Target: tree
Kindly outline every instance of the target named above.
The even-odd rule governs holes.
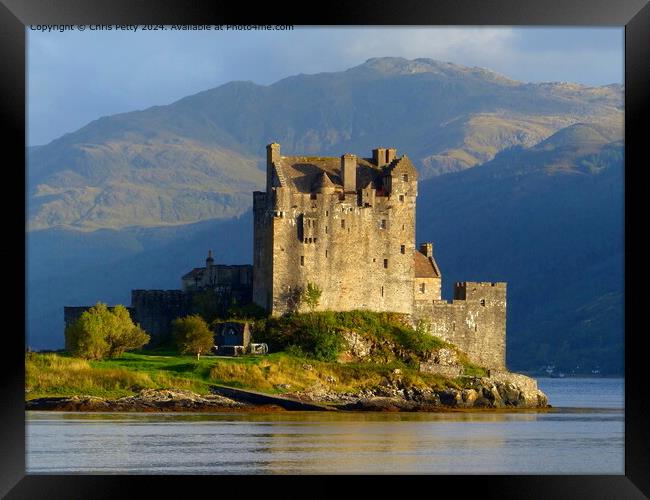
[[[137,325],[132,322],[128,310],[122,305],[118,305],[113,308],[112,315],[112,319],[113,323],[109,329],[106,337],[109,347],[108,357],[112,358],[121,356],[124,352],[140,348],[149,342],[150,336]]]
[[[76,356],[88,359],[101,359],[105,357],[118,357],[126,351],[140,348],[149,342],[150,338],[139,326],[133,323],[127,309],[121,305],[115,306],[111,312],[105,303],[99,303],[83,312],[77,320],[66,328],[65,332],[66,350]]]
[[[313,283],[308,283],[307,286],[303,292],[303,300],[307,305],[312,312],[318,307],[321,295],[322,295],[322,289]]]
[[[177,319],[172,322],[172,330],[178,346],[182,353],[192,353],[197,355],[197,360],[200,360],[200,355],[205,352],[209,352],[214,344],[214,336],[205,320],[197,314],[196,314]]]

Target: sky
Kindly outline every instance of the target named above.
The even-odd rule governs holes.
[[[624,67],[624,27],[529,28],[525,27],[297,27],[290,31],[90,31],[40,32],[27,28],[27,133],[29,146],[45,144],[100,117],[171,103],[184,97],[235,80],[248,80],[265,86],[292,75],[339,71],[358,65],[373,57],[429,58],[463,65],[484,67],[513,79],[527,82],[566,81],[592,86],[623,83]]]

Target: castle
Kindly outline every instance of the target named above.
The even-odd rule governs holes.
[[[441,272],[434,258],[432,242],[416,247],[415,224],[418,172],[406,155],[399,157],[395,148],[376,148],[369,159],[349,154],[333,157],[281,156],[279,143],[267,145],[266,191],[253,192],[254,230],[253,265],[228,266],[216,265],[210,253],[203,268],[196,268],[182,277],[182,290],[159,291],[133,290],[131,309],[132,317],[157,340],[168,334],[170,320],[191,310],[191,295],[206,289],[213,289],[223,298],[235,297],[241,304],[252,301],[273,315],[300,310],[300,293],[311,282],[323,290],[316,310],[346,310],[363,309],[404,313],[413,325],[423,325],[429,332],[458,346],[477,364],[496,369],[505,369],[506,283],[462,282],[455,284],[453,301],[441,299]],[[76,318],[84,308],[66,308],[66,324]]]

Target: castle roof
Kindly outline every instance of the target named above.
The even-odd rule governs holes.
[[[415,278],[441,278],[440,271],[433,257],[428,257],[416,249],[414,252],[414,258]]]
[[[327,174],[327,172],[323,171],[320,176],[315,186],[314,186],[316,190],[321,190],[331,188],[336,188],[336,186],[331,180]]]
[[[197,268],[194,268],[189,272],[182,276],[181,280],[194,279],[201,280],[206,272],[207,268],[205,267],[201,267]],[[251,268],[252,270],[252,265],[248,264],[243,264],[229,265],[220,264],[211,266],[214,268],[221,271],[238,268]]]
[[[286,180],[287,184],[299,192],[308,193],[312,192],[320,186],[320,182],[329,182],[328,187],[343,189],[341,166],[341,159],[337,157],[282,156],[280,166],[282,177]],[[374,165],[370,160],[357,157],[357,186],[365,186],[370,183],[377,189],[381,187],[381,178],[383,174],[383,170]],[[328,177],[326,181],[323,173]]]
[[[417,170],[412,163],[406,154],[401,157],[397,158],[392,161],[388,167],[388,172],[392,172],[397,169],[398,170],[408,170],[417,171]]]
[[[206,266],[201,268],[195,268],[191,271],[182,276],[182,280],[189,279],[201,279],[206,270]]]

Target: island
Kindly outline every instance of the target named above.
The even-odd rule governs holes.
[[[279,143],[268,144],[266,190],[253,193],[253,265],[217,265],[210,250],[204,267],[195,268],[183,276],[181,290],[132,290],[130,307],[118,306],[102,310],[105,317],[111,312],[134,320],[140,337],[148,340],[103,356],[99,347],[86,355],[67,341],[83,318],[89,322],[89,306],[65,307],[67,353],[27,353],[26,409],[81,411],[269,411],[273,410],[382,411],[426,411],[511,408],[548,409],[548,401],[533,378],[510,372],[506,366],[506,282],[455,282],[453,300],[442,300],[442,276],[430,241],[416,245],[415,224],[418,172],[406,155],[398,156],[395,148],[375,148],[367,159],[346,152],[340,157],[281,156]],[[205,340],[179,342],[182,320],[187,327],[184,334]],[[98,346],[111,343],[100,338]]]

